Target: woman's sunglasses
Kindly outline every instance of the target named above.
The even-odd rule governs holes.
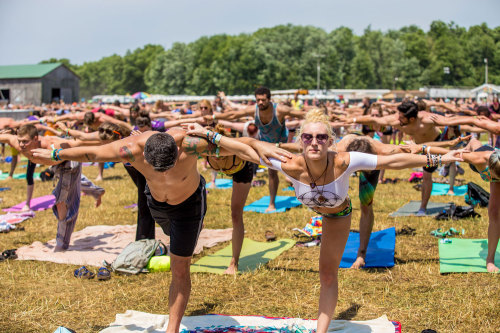
[[[207,110],[210,108],[203,106],[202,107],[201,105],[200,110]]]
[[[329,138],[329,135],[327,134],[318,134],[315,136],[311,135],[313,134],[306,133],[302,133],[301,135],[301,139],[303,143],[308,145],[312,144],[314,138],[316,138],[316,142],[321,145],[325,145],[327,142]]]
[[[105,133],[109,135],[111,135],[115,134],[119,136],[121,136],[121,135],[118,131],[107,129],[100,128],[98,129],[99,133],[105,134],[103,133]]]

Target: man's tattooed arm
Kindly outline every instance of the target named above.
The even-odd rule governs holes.
[[[127,146],[123,146],[119,148],[119,154],[122,159],[132,162],[135,162],[135,158],[133,154]]]
[[[198,158],[202,156],[213,156],[216,154],[216,150],[217,146],[209,142],[204,139],[198,137],[186,136],[183,141],[183,147],[187,154],[197,156]]]

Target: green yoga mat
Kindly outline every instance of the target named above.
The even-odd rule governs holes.
[[[17,173],[13,175],[13,179],[26,179],[26,174],[24,173]],[[3,173],[1,174],[0,175],[0,180],[4,180],[7,179],[8,175],[8,173]],[[40,179],[40,173],[34,173],[34,179]]]
[[[487,245],[487,239],[451,239],[452,243],[442,244],[444,243],[439,242],[440,273],[455,273],[478,272],[487,272],[486,267]],[[495,257],[495,264],[498,268],[500,265],[500,244],[498,245]]]
[[[239,262],[239,273],[247,272],[256,270],[261,265],[263,265],[279,256],[280,254],[289,249],[295,244],[295,241],[290,239],[281,239],[271,242],[259,242],[248,239],[245,238],[243,244]],[[232,257],[232,248],[230,243],[230,245],[219,251],[213,254],[205,256],[192,265],[191,266],[191,272],[203,272],[221,274],[226,270]]]

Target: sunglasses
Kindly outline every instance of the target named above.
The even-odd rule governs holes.
[[[207,110],[210,108],[203,106],[199,108],[201,109],[199,110]]]
[[[314,138],[316,138],[316,142],[321,145],[325,145],[327,142],[329,138],[329,135],[327,134],[318,134],[315,136],[311,135],[313,134],[306,133],[302,133],[301,135],[301,139],[303,143],[308,145],[312,144]]]
[[[107,133],[105,134],[111,135],[115,134],[119,136],[121,136],[121,135],[118,131],[107,129],[100,128],[98,129],[99,133],[104,133],[102,134]]]

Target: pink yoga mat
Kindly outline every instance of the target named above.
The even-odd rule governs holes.
[[[41,197],[33,198],[31,201],[31,210],[34,211],[40,211],[48,209],[52,207],[55,203],[55,197],[52,195],[47,195]],[[27,201],[23,201],[23,202],[14,206],[9,208],[3,209],[3,211],[10,212],[19,212],[23,208]]]

